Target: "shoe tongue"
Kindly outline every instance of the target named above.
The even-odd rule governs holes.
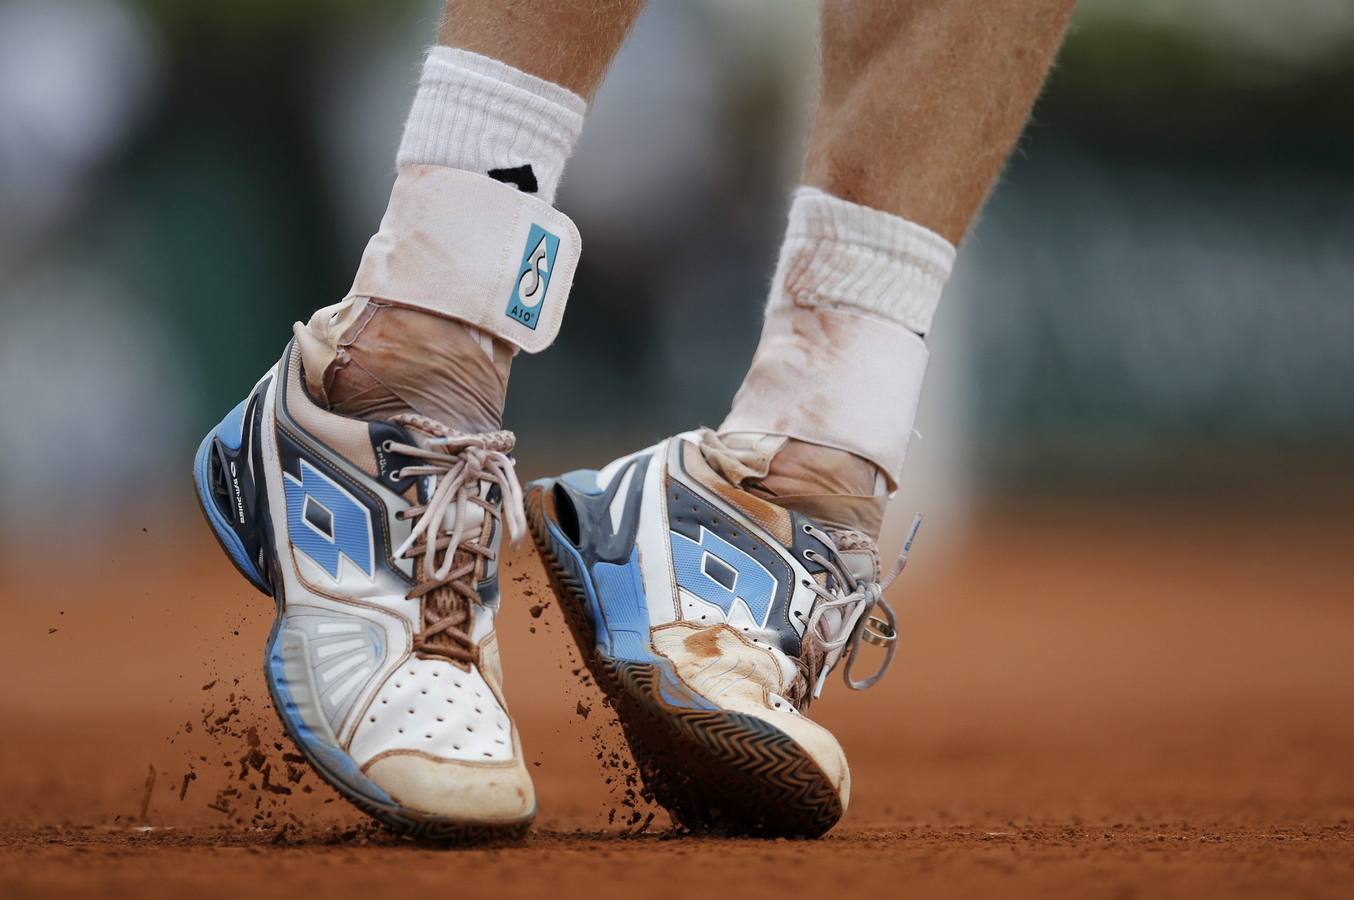
[[[853,530],[834,530],[827,532],[835,544],[839,557],[850,575],[858,581],[877,582],[880,578],[878,549],[874,541],[864,534]]]
[[[878,560],[876,554],[866,551],[856,551],[841,554],[846,567],[851,575],[859,581],[877,581]]]

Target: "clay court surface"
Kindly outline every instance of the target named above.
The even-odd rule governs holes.
[[[404,895],[597,897],[602,896],[1349,896],[1354,893],[1354,519],[1346,512],[1138,502],[1129,507],[1083,501],[1040,505],[1009,503],[975,512],[967,529],[919,551],[894,600],[904,620],[904,647],[890,677],[872,692],[850,695],[836,680],[815,714],[840,736],[853,765],[855,789],[846,819],[822,842],[727,841],[678,835],[632,791],[629,766],[607,711],[583,682],[537,560],[522,546],[509,558],[503,631],[508,693],[536,776],[540,811],[534,835],[521,847],[450,850],[388,837],[340,802],[293,757],[268,706],[259,664],[272,610],[220,557],[200,520],[151,515],[92,549],[71,553],[59,540],[13,541],[4,567],[0,763],[0,896],[258,896]]]

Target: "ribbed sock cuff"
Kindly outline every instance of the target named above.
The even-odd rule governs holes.
[[[923,226],[889,213],[846,201],[806,185],[795,192],[767,312],[787,307],[847,307],[895,322],[922,336],[928,333],[943,288],[951,274],[956,250],[946,239]]]
[[[499,61],[464,50],[440,46],[429,49],[397,156],[397,166],[437,165],[481,173],[530,165],[537,187],[534,196],[552,204],[565,163],[581,132],[587,105],[583,99],[566,88],[531,75]]]

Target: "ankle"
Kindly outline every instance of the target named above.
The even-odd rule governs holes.
[[[311,394],[336,413],[370,421],[386,420],[397,414],[412,412],[431,418],[460,431],[476,433],[501,429],[508,379],[514,350],[508,345],[460,321],[424,311],[389,305],[365,298],[317,312],[306,326],[295,329]]]
[[[701,449],[708,463],[733,485],[784,508],[799,512],[827,527],[861,532],[877,540],[887,502],[887,479],[874,464],[848,451],[775,435],[751,433],[716,434],[707,430],[702,434]]]

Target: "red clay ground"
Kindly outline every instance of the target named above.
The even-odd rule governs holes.
[[[4,568],[5,625],[0,645],[8,676],[0,696],[5,736],[0,748],[0,895],[283,896],[368,893],[550,894],[554,897],[804,894],[966,896],[1349,896],[1354,893],[1354,517],[1346,514],[1194,508],[1178,504],[1104,514],[1073,506],[981,513],[965,536],[942,548],[923,544],[895,602],[904,617],[906,643],[890,677],[872,692],[851,695],[835,682],[816,714],[841,737],[853,764],[855,791],[846,820],[820,842],[724,841],[677,836],[627,789],[628,761],[614,750],[614,726],[577,669],[535,558],[520,549],[510,560],[504,635],[508,690],[539,784],[539,827],[522,847],[450,851],[391,838],[370,827],[292,759],[267,706],[258,662],[272,612],[215,551],[200,521],[126,535],[87,552],[63,556],[56,541],[16,553]]]

